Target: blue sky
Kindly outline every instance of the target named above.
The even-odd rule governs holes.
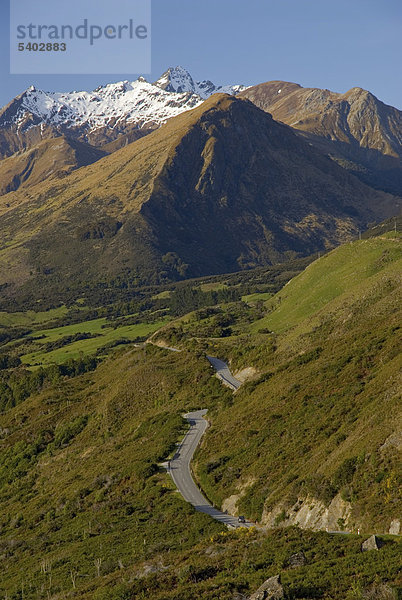
[[[320,87],[342,92],[356,86],[368,89],[385,102],[402,109],[402,0],[152,0],[152,73],[145,77],[155,81],[168,66],[182,65],[187,68],[196,79],[210,79],[214,82],[223,84],[236,83],[253,84],[276,79],[297,82],[304,86]],[[4,105],[16,95],[31,85],[50,91],[89,90],[103,84],[124,79],[135,79],[140,73],[113,75],[9,75],[9,0],[0,0],[0,105]]]

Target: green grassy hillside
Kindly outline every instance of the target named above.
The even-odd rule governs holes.
[[[185,551],[195,543],[221,531],[221,527],[202,515],[198,515],[178,497],[167,477],[159,473],[157,464],[168,455],[184,432],[181,412],[227,394],[209,374],[207,363],[186,354],[176,354],[150,347],[140,350],[132,350],[104,363],[93,373],[58,384],[27,400],[2,416],[0,474],[2,550],[5,554],[1,590],[16,593],[24,586],[24,598],[54,597],[60,590],[72,589],[71,572],[77,571],[77,586],[90,596],[101,581],[96,581],[95,561],[100,559],[102,576],[120,569],[119,565],[133,565],[167,552]]]
[[[400,407],[399,355],[400,329],[400,255],[398,240],[379,237],[342,247],[316,261],[271,298],[266,298],[262,271],[247,283],[247,294],[240,300],[209,307],[201,303],[198,309],[161,328],[159,336],[182,346],[182,352],[175,353],[148,345],[144,347],[124,346],[97,364],[71,365],[68,371],[53,366],[30,374],[29,382],[23,369],[3,367],[0,395],[7,393],[7,381],[17,394],[17,406],[3,402],[0,429],[0,560],[2,565],[1,596],[14,600],[71,599],[84,600],[193,600],[229,600],[254,592],[267,577],[280,573],[287,599],[368,600],[397,598],[400,547],[396,536],[382,536],[386,544],[377,552],[361,553],[362,534],[385,533],[400,514],[400,472],[398,466]],[[193,467],[203,490],[214,503],[264,523],[266,530],[232,533],[191,508],[176,492],[168,475],[158,466],[174,449],[187,427],[180,414],[196,408],[208,408],[209,427]],[[81,332],[115,334],[124,329],[124,315],[116,331],[101,327],[112,323],[102,318],[57,328],[42,324],[68,317],[63,309],[33,317],[31,337],[44,337],[31,343],[54,343]],[[253,365],[255,377],[234,394],[213,377],[204,350],[231,361],[234,370]],[[332,529],[353,531],[346,536],[293,528],[303,511],[321,513],[321,521],[300,524],[323,529],[322,513],[332,505]],[[187,285],[160,299],[171,302],[172,311],[206,299]],[[205,281],[205,293],[226,293],[234,281],[224,278],[221,283]],[[291,569],[290,555],[304,551],[306,565]],[[83,354],[102,338],[79,340]],[[22,315],[13,316],[7,324],[30,325]],[[142,323],[127,327],[155,327],[157,323]]]
[[[31,310],[23,312],[14,312],[10,313],[3,311],[0,312],[0,327],[32,326],[33,325],[45,323],[55,319],[63,317],[68,311],[65,306],[61,306],[61,307],[47,311],[42,312],[38,312]]]
[[[71,380],[60,381],[2,415],[0,466],[1,547],[2,575],[0,591],[4,598],[33,600],[71,598],[79,600],[127,600],[153,598],[157,600],[191,600],[195,597],[207,600],[232,600],[235,593],[250,594],[268,577],[280,573],[287,596],[294,599],[325,598],[335,600],[360,598],[363,590],[393,594],[398,572],[398,544],[390,537],[378,554],[362,555],[360,548],[362,539],[355,536],[337,536],[291,529],[270,532],[242,531],[231,533],[205,515],[196,512],[175,492],[170,479],[158,465],[172,450],[185,431],[180,412],[202,406],[218,413],[232,403],[232,394],[211,375],[207,361],[187,352],[173,353],[149,346],[145,349],[121,351],[98,367],[96,371]],[[291,555],[303,551],[307,560],[306,566],[291,569],[289,565]]]
[[[270,313],[267,317],[253,324],[252,330],[257,331],[262,327],[267,327],[278,333],[285,331],[306,319],[319,315],[319,311],[324,307],[327,311],[329,303],[345,294],[353,294],[357,297],[363,293],[367,281],[369,286],[373,283],[375,275],[383,276],[393,273],[397,273],[400,266],[396,261],[401,255],[400,242],[400,234],[391,234],[391,238],[380,240],[374,238],[343,245],[317,260],[297,277],[290,281],[272,300],[267,302]]]
[[[238,368],[254,364],[260,371],[260,378],[245,385],[236,393],[233,405],[213,414],[207,442],[198,456],[198,473],[207,491],[219,505],[229,496],[238,495],[238,511],[269,524],[295,522],[303,502],[330,504],[335,497],[346,513],[339,515],[341,528],[386,531],[400,508],[400,474],[397,458],[401,417],[400,400],[400,289],[401,255],[397,241],[378,238],[344,246],[313,263],[274,297],[273,311],[251,328],[259,328],[263,324],[281,333],[256,337],[242,336],[222,342],[215,340],[216,351],[232,358],[232,364]]]
[[[109,344],[125,343],[129,341],[141,341],[147,337],[156,330],[163,326],[166,320],[162,320],[151,323],[141,323],[113,328],[112,324],[104,318],[47,330],[36,330],[34,337],[41,339],[28,347],[29,351],[21,356],[22,362],[30,366],[57,364],[62,363],[69,359],[75,359],[82,355],[93,354]],[[87,339],[83,338],[76,341],[69,340],[83,332],[89,334]],[[52,343],[55,349],[52,351]]]

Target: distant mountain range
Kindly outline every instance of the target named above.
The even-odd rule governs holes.
[[[286,125],[280,124],[250,101],[217,93],[194,109],[171,119],[154,132],[88,166],[84,166],[59,179],[53,178],[2,196],[0,203],[1,258],[0,282],[9,292],[34,282],[41,294],[48,286],[59,288],[114,279],[123,275],[133,285],[225,272],[269,264],[332,247],[353,237],[370,222],[380,220],[395,213],[395,197],[367,186],[313,147]]]
[[[370,93],[355,87],[344,95],[278,81],[247,88],[241,86],[217,87],[209,81],[197,82],[182,67],[167,70],[154,84],[139,80],[108,85],[91,92],[47,93],[30,88],[0,111],[0,285],[9,292],[34,285],[39,293],[48,287],[77,286],[122,276],[133,285],[218,273],[269,264],[329,248],[354,237],[358,231],[397,213],[402,193],[401,112],[380,102]]]
[[[221,92],[234,94],[246,89],[243,85],[225,86],[216,86],[210,81],[196,82],[184,68],[169,68],[155,83],[149,83],[142,76],[133,82],[123,81],[100,87],[91,92],[86,91],[65,93],[45,92],[32,86],[13,100],[0,111],[0,158],[8,156],[19,150],[31,147],[43,139],[57,135],[64,134],[84,142],[100,147],[123,135],[130,136],[127,141],[131,141],[158,127],[172,117],[197,106],[214,93]],[[121,143],[126,143],[126,137]]]
[[[196,107],[214,93],[227,93],[249,99],[259,107],[268,112],[277,120],[291,126],[316,147],[369,185],[402,196],[402,112],[381,102],[369,92],[360,88],[354,88],[343,94],[315,88],[304,88],[297,84],[283,81],[273,81],[249,87],[242,85],[217,86],[208,80],[195,81],[186,69],[178,66],[169,69],[153,84],[141,77],[132,82],[124,81],[102,86],[91,92],[86,91],[65,93],[46,92],[30,87],[0,111],[0,158],[9,157],[19,152],[32,149],[43,140],[60,136],[96,147],[109,153],[148,134],[170,118]],[[12,181],[3,181],[0,190],[16,189],[19,180],[27,181],[28,177],[19,170],[21,164],[19,160],[14,173],[9,162],[8,170]],[[86,154],[95,158],[97,154],[89,147]],[[59,170],[54,168],[46,177],[58,174]]]

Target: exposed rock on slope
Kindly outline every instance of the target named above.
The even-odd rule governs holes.
[[[372,535],[366,540],[362,543],[361,548],[362,552],[364,552],[372,550],[379,550],[383,544],[382,545],[382,541],[375,535]]]
[[[280,581],[280,576],[278,575],[268,578],[260,587],[260,588],[249,597],[249,600],[279,600],[285,597],[284,594],[284,589]]]
[[[304,88],[297,84],[281,81],[271,81],[250,88],[242,92],[240,96],[251,100],[258,106],[271,114],[277,120],[285,123],[301,131],[322,151],[332,155],[342,165],[370,184],[402,195],[402,112],[391,106],[384,104],[368,91],[356,87],[343,94],[315,88]]]
[[[336,495],[328,506],[315,498],[310,497],[303,499],[300,498],[292,508],[286,511],[284,505],[277,505],[274,510],[270,511],[264,512],[262,518],[262,523],[269,527],[273,527],[277,526],[278,517],[283,514],[285,518],[281,521],[281,525],[286,526],[295,525],[304,529],[335,531],[341,531],[339,523],[343,522],[343,526],[347,529],[349,519],[351,511],[351,507],[350,503],[343,500],[340,495]]]

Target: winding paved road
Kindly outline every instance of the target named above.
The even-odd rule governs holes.
[[[244,527],[248,528],[255,525],[249,521],[242,523],[238,523],[238,518],[222,512],[212,506],[202,494],[192,477],[190,467],[190,463],[196,449],[208,425],[207,421],[202,417],[206,414],[207,408],[189,413],[183,416],[190,422],[190,428],[171,460],[161,464],[171,476],[178,490],[186,501],[192,504],[196,510],[207,514],[231,528]],[[241,386],[241,382],[234,377],[230,371],[228,366],[224,361],[207,355],[206,357],[223,383],[235,391]],[[180,350],[172,347],[164,346],[162,348],[172,351],[179,352]]]
[[[222,512],[212,506],[202,494],[193,479],[190,470],[190,462],[203,434],[208,427],[208,423],[203,417],[208,410],[204,409],[189,413],[183,416],[190,422],[190,428],[177,450],[172,460],[167,463],[166,467],[179,491],[185,500],[193,505],[196,510],[207,514],[229,527],[250,527],[254,525],[251,522],[239,523],[237,518]]]
[[[190,422],[190,428],[177,450],[173,458],[163,465],[171,476],[178,490],[186,501],[192,504],[196,510],[207,514],[231,528],[244,527],[248,528],[257,526],[248,520],[244,523],[239,523],[238,518],[227,514],[220,511],[211,505],[202,494],[192,477],[190,467],[190,463],[196,449],[202,437],[208,426],[207,421],[203,418],[208,409],[204,409],[185,414],[184,417]],[[219,378],[235,392],[241,386],[241,382],[232,375],[227,364],[222,360],[206,355],[207,358],[216,371]],[[336,534],[349,534],[352,532],[346,531],[330,531],[327,533]],[[178,351],[173,348],[167,348],[170,350]]]
[[[241,386],[241,382],[233,376],[229,369],[228,365],[223,361],[217,358],[213,357],[207,355],[206,357],[216,371],[217,376],[221,379],[224,384],[228,386],[234,391],[235,391]]]

